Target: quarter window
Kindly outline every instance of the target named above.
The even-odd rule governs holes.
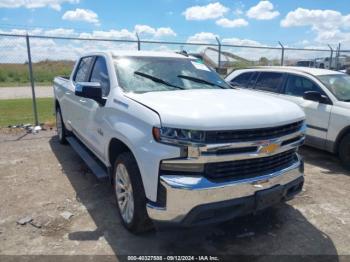
[[[88,77],[91,64],[93,60],[93,57],[85,57],[81,59],[79,64],[74,78],[74,82],[83,82],[88,81]]]
[[[257,80],[255,88],[259,90],[262,90],[271,92],[278,93],[283,80],[283,75],[282,73],[270,72],[261,72]]]
[[[104,58],[99,56],[98,58],[97,56],[91,75],[90,82],[96,82],[100,83],[102,90],[102,94],[103,96],[107,96],[109,94],[110,88],[110,84],[106,62]]]
[[[312,81],[304,77],[293,75],[289,75],[286,84],[285,90],[285,94],[295,96],[302,97],[306,91],[315,91],[320,92],[322,95],[323,93],[318,86]]]

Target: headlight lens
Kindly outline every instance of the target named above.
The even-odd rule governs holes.
[[[307,127],[306,120],[304,120],[301,128],[301,130],[305,135]]]
[[[200,131],[183,129],[164,127],[161,128],[155,127],[153,129],[153,135],[156,141],[165,143],[185,145],[197,143],[203,143],[205,140],[205,133],[204,131]]]

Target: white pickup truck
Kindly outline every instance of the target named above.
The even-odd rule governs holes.
[[[265,95],[232,88],[212,70],[192,57],[183,54],[139,51],[111,53],[91,53],[80,58],[76,64],[70,78],[56,77],[54,81],[55,104],[58,136],[61,143],[68,141],[99,178],[108,177],[113,185],[120,217],[128,230],[137,233],[146,230],[153,224],[172,224],[190,226],[221,222],[245,214],[257,211],[291,198],[302,190],[303,182],[303,162],[295,151],[304,143],[305,124],[303,111],[295,104]]]

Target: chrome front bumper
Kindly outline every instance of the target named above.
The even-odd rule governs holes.
[[[201,176],[193,176],[165,175],[160,177],[160,182],[166,191],[166,196],[165,207],[159,207],[154,204],[147,203],[147,210],[149,217],[155,221],[162,222],[181,223],[190,212],[194,208],[202,205],[251,196],[254,196],[256,192],[265,189],[271,188],[277,185],[286,185],[294,181],[303,176],[303,164],[300,159],[289,167],[271,174],[242,180],[226,182],[213,182]]]

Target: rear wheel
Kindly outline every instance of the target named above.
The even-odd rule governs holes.
[[[58,137],[61,144],[65,144],[67,143],[66,138],[67,130],[66,130],[64,125],[62,116],[61,111],[59,107],[57,107],[56,110],[56,125]]]
[[[149,230],[152,224],[148,216],[146,209],[146,199],[140,173],[135,159],[131,153],[127,152],[128,153],[123,153],[117,157],[114,167],[114,190],[117,202],[118,210],[123,223],[126,228],[133,233],[140,233]]]
[[[350,170],[350,133],[346,135],[345,136],[341,141],[339,147],[339,157],[341,161],[343,166],[347,169]]]

